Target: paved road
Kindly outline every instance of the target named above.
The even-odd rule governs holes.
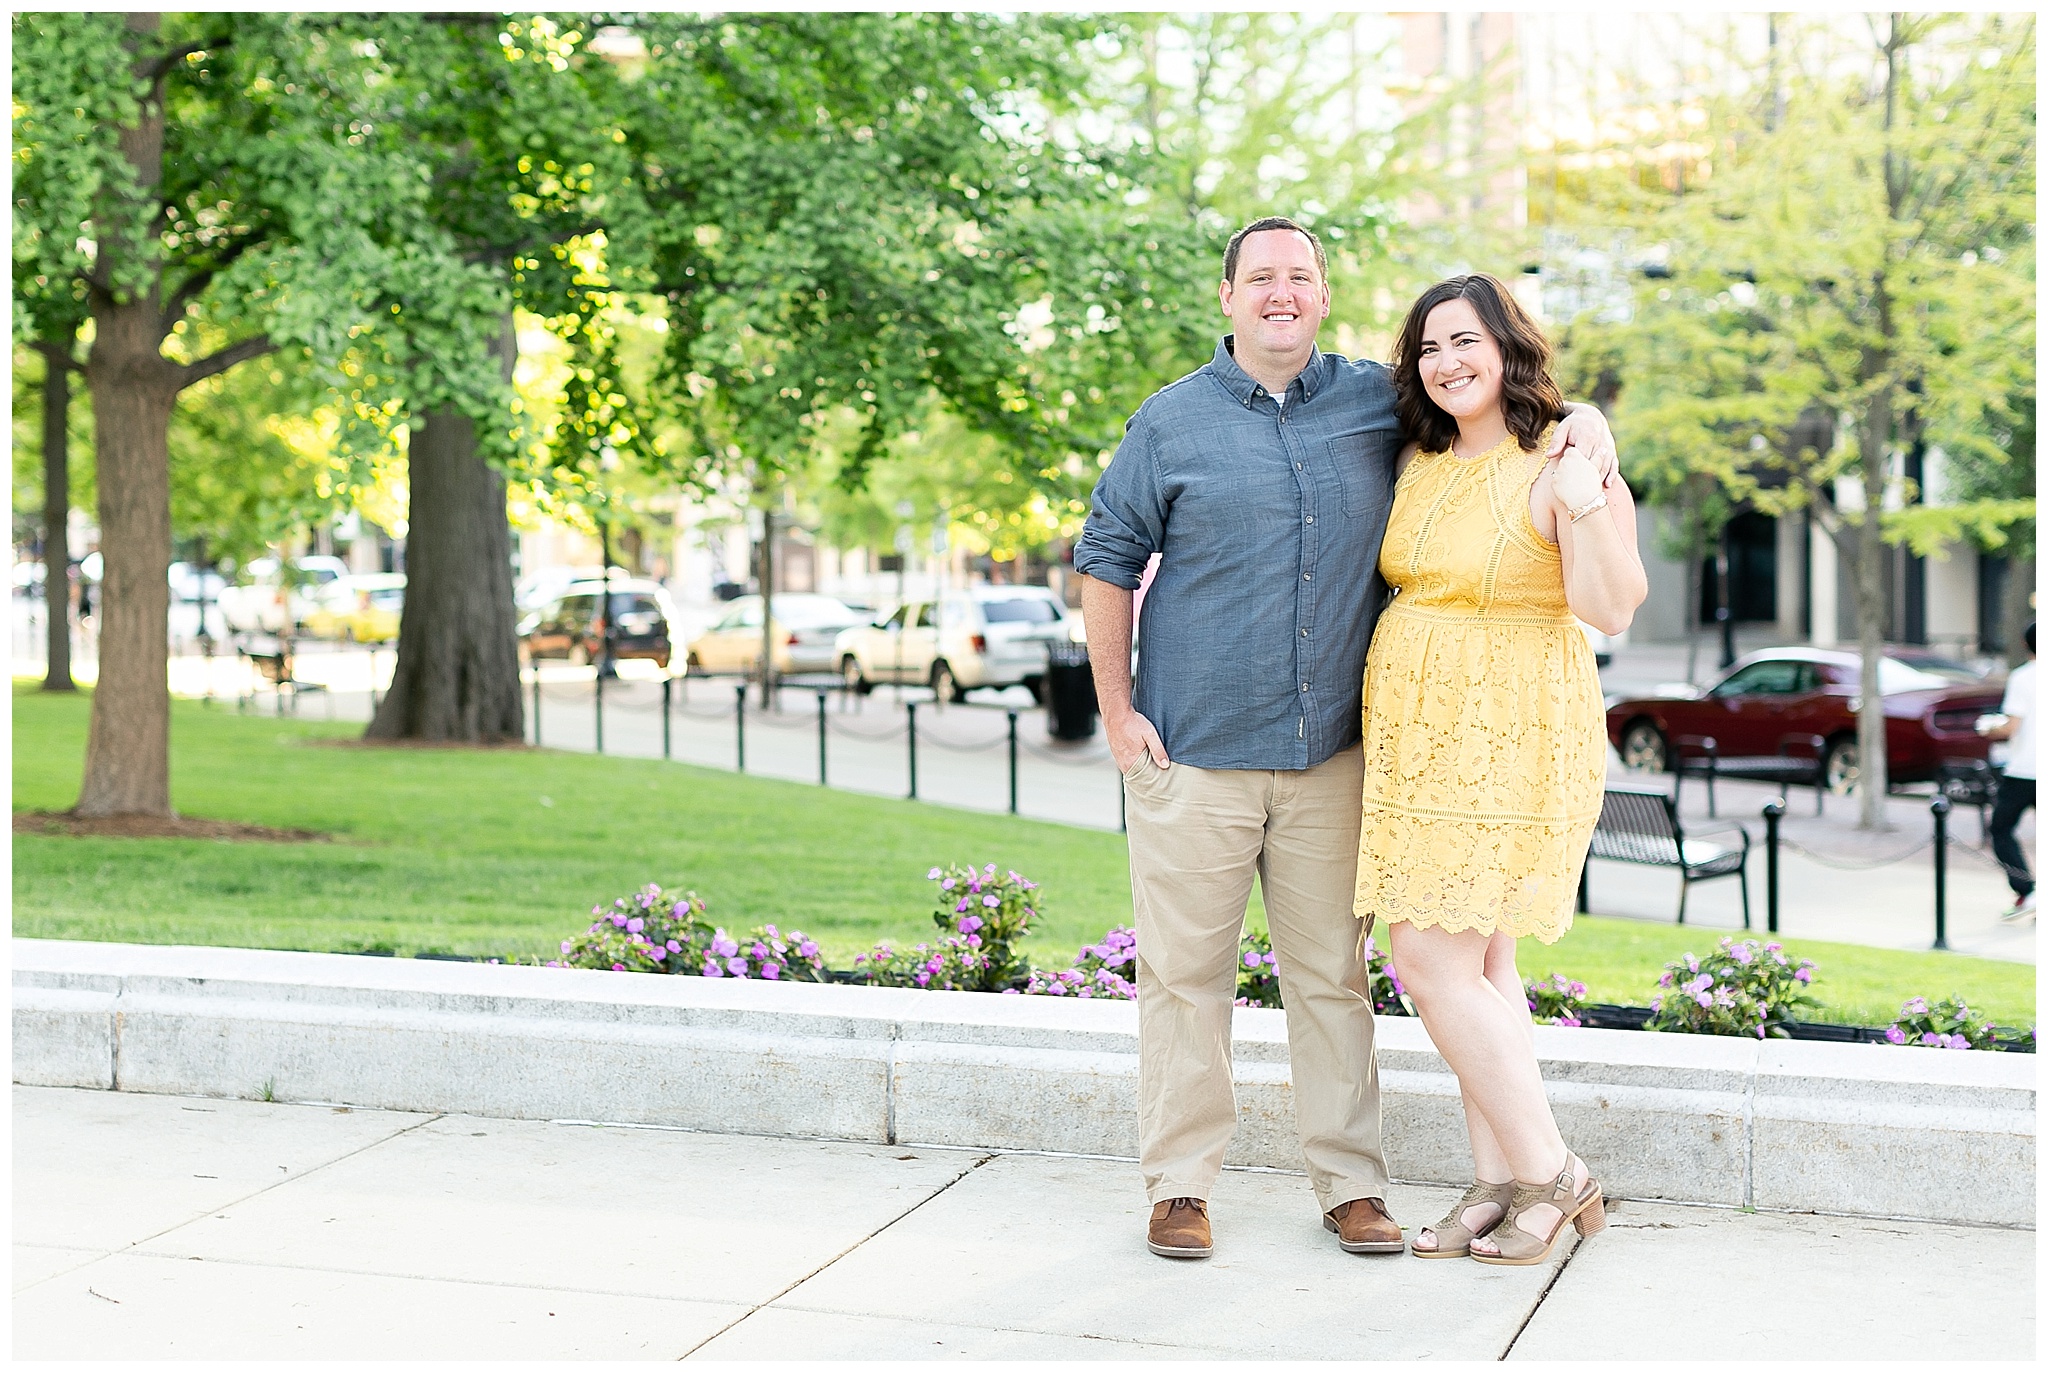
[[[1320,1227],[1304,1177],[1280,1172],[1227,1171],[1213,1201],[1217,1257],[1197,1264],[1156,1259],[1142,1245],[1145,1205],[1131,1162],[712,1134],[16,1086],[14,1092],[13,1355],[25,1359],[1039,1358],[1662,1359],[1708,1352],[1844,1359],[2031,1359],[2034,1351],[2034,1232],[1619,1202],[1606,1232],[1527,1270],[1342,1253]],[[1442,1213],[1452,1192],[1396,1184],[1389,1205],[1411,1230]]]

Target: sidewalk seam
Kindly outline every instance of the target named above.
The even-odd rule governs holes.
[[[1577,1253],[1584,1238],[1575,1234],[1566,1253],[1554,1270],[1502,1351],[1495,1361],[1506,1361],[1516,1345]]]
[[[743,1314],[697,1342],[677,1357],[677,1361],[685,1360],[752,1316],[803,1285],[937,1198],[974,1171],[999,1156],[994,1154],[985,1154],[963,1169],[945,1184],[830,1258],[757,1304],[750,1306]]]

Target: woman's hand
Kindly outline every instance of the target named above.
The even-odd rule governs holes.
[[[1604,479],[1589,454],[1576,444],[1571,444],[1554,459],[1555,469],[1552,475],[1553,490],[1567,520],[1569,513],[1597,500],[1602,494]]]
[[[1613,435],[1605,417],[1595,406],[1567,402],[1564,416],[1557,424],[1547,456],[1556,457],[1573,445],[1581,447],[1591,459],[1602,486],[1610,486],[1618,479],[1618,457]]]

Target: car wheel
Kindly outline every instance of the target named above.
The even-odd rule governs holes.
[[[1850,795],[1855,789],[1860,772],[1860,749],[1854,737],[1843,737],[1829,742],[1822,755],[1821,768],[1822,782],[1829,793],[1840,796]]]
[[[940,659],[931,668],[930,685],[939,703],[949,702],[958,703],[965,701],[965,689],[960,686],[949,664]]]
[[[1639,720],[1631,723],[1624,731],[1619,752],[1623,765],[1631,770],[1649,772],[1665,772],[1669,766],[1669,753],[1667,741],[1662,731],[1651,721]]]
[[[842,660],[841,671],[844,690],[849,695],[866,695],[871,693],[872,685],[865,677],[855,656],[848,653]]]

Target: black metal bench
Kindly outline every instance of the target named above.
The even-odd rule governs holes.
[[[259,676],[274,689],[279,715],[284,713],[284,703],[289,693],[292,714],[296,714],[298,695],[307,692],[326,693],[325,684],[300,681],[294,677],[294,656],[289,640],[275,638],[237,639],[237,654],[254,668]],[[254,695],[253,691],[240,698],[239,704],[245,709]],[[329,695],[329,718],[333,717],[333,701]]]
[[[1988,842],[1988,815],[1995,801],[2000,774],[1987,760],[1973,758],[1957,759],[1952,758],[1941,761],[1937,788],[1955,805],[1968,805],[1976,808],[1979,816],[1980,844]]]
[[[1721,754],[1716,737],[1682,735],[1673,740],[1675,763],[1674,797],[1688,775],[1706,780],[1709,818],[1718,818],[1714,783],[1719,778],[1779,784],[1780,801],[1785,801],[1789,785],[1813,786],[1817,816],[1823,814],[1826,788],[1823,764],[1827,741],[1820,735],[1789,734],[1781,738],[1776,755],[1726,757]]]
[[[1745,828],[1732,822],[1697,833],[1732,833],[1740,837],[1740,848],[1707,842],[1696,835],[1689,837],[1682,826],[1675,797],[1658,787],[1609,786],[1604,795],[1601,815],[1593,836],[1589,858],[1595,858],[1672,868],[1681,872],[1681,891],[1676,922],[1683,923],[1690,884],[1722,876],[1736,875],[1741,886],[1744,930],[1752,927],[1745,869],[1751,841]],[[1582,868],[1578,909],[1589,911],[1589,880]]]

